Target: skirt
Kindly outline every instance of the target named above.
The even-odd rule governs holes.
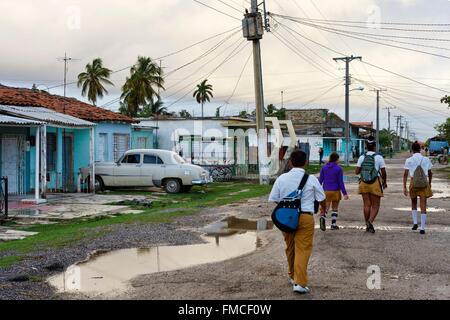
[[[426,188],[422,188],[418,189],[412,187],[412,181],[411,179],[410,189],[409,187],[409,192],[411,199],[414,199],[418,197],[425,198],[431,198],[433,195],[433,193],[429,184],[428,184]]]
[[[326,198],[326,202],[328,203],[333,202],[338,202],[342,200],[342,198],[341,191],[325,191]]]
[[[381,178],[379,176],[378,178],[374,183],[370,184],[368,184],[362,181],[360,181],[359,188],[359,194],[370,194],[381,197],[384,197],[384,195],[381,182]]]

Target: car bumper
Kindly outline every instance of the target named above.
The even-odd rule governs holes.
[[[212,183],[213,182],[212,179],[200,179],[198,180],[194,180],[192,181],[192,185],[205,185],[209,183]]]

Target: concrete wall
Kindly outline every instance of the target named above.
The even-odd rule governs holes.
[[[134,149],[141,149],[139,148],[148,149],[153,149],[156,147],[155,145],[153,129],[133,129],[132,134],[131,148]],[[147,144],[148,145],[144,146],[139,145],[139,138],[146,138],[147,140]]]
[[[110,162],[114,161],[114,141],[113,134],[128,134],[130,138],[130,144],[129,149],[131,146],[131,142],[132,128],[131,124],[111,123],[98,123],[95,128],[95,158],[98,162],[98,154],[97,154],[99,139],[99,134],[106,134],[108,146],[107,147],[108,151],[107,154],[107,159],[104,161]]]

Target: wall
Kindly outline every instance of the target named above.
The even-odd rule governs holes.
[[[113,162],[114,160],[113,144],[114,144],[113,136],[116,132],[116,134],[128,134],[130,137],[130,144],[131,142],[132,127],[131,124],[113,123],[98,123],[95,128],[95,158],[98,162],[98,156],[97,151],[98,147],[97,144],[99,140],[99,134],[106,134],[108,143],[108,153],[107,151],[108,156],[106,160],[108,162]]]
[[[133,129],[132,134],[131,149],[137,149],[141,148],[146,149],[154,149],[155,147],[154,136],[153,129]],[[138,139],[140,138],[147,138],[147,145],[143,147],[138,144]]]

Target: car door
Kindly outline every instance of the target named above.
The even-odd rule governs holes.
[[[136,187],[144,185],[143,180],[141,177],[142,155],[139,153],[132,153],[124,156],[117,164],[114,169],[114,185],[120,187]]]
[[[143,164],[141,170],[141,175],[146,178],[144,179],[153,185],[161,185],[161,181],[165,176],[166,166],[162,160],[158,155],[154,154],[144,154],[143,160]]]

